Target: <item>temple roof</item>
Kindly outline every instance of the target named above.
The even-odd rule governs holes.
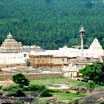
[[[5,53],[16,53],[20,52],[22,44],[21,43],[16,41],[13,37],[11,33],[10,32],[7,36],[7,37],[2,44],[0,48],[0,52]]]
[[[98,49],[102,50],[103,50],[103,49],[100,43],[96,37],[90,46],[90,48],[88,49],[95,50],[100,50]]]

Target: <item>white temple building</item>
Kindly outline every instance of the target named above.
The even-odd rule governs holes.
[[[22,47],[22,46],[21,42],[17,42],[13,37],[10,32],[7,36],[7,37],[1,45],[0,48],[0,65],[1,69],[3,67],[9,67],[26,65],[26,61],[23,53],[21,53]]]
[[[23,46],[21,42],[17,42],[13,37],[11,33],[9,31],[9,33],[6,38],[3,42],[0,47],[0,68],[11,67],[13,67],[24,66],[22,67],[26,66],[27,63],[28,53],[33,50],[34,51],[41,51],[42,49],[38,46],[32,45],[34,46]]]

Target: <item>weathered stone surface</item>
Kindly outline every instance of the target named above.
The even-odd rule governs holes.
[[[100,91],[102,92],[98,92],[89,96],[86,97],[78,101],[78,104],[102,104],[103,103],[104,104],[104,91]]]

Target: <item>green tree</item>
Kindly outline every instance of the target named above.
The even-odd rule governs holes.
[[[24,86],[28,86],[29,84],[29,80],[26,78],[25,77],[23,74],[19,73],[20,74],[13,75],[13,80],[17,85],[18,83],[19,87],[23,88]]]
[[[80,70],[80,74],[81,73],[83,78],[85,78],[83,79],[87,81],[91,80],[98,84],[103,84],[104,82],[104,63],[102,63],[96,62],[96,63],[89,65],[88,65],[84,68]]]

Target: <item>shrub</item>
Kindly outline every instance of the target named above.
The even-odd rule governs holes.
[[[40,97],[45,97],[52,96],[52,95],[48,89],[43,85],[42,86],[40,85],[30,85],[29,88],[30,91],[34,91],[38,93],[38,95],[42,96]]]
[[[25,78],[25,76],[23,74],[19,73],[20,74],[13,75],[13,81],[17,84],[22,88],[25,86],[28,86],[29,84],[29,80]]]
[[[44,89],[44,91],[39,95],[42,97],[48,97],[52,96],[52,95],[48,89]]]
[[[91,91],[95,88],[96,84],[92,81],[89,80],[88,83],[87,88]]]

